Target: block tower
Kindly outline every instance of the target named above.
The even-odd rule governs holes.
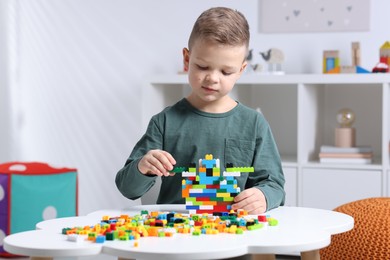
[[[221,212],[230,212],[234,197],[240,192],[235,176],[241,176],[241,172],[254,172],[254,167],[234,167],[230,164],[227,165],[225,170],[221,175],[220,160],[218,159],[214,159],[213,155],[209,154],[205,156],[205,158],[199,160],[198,174],[195,165],[192,165],[186,169],[180,168],[182,170],[182,195],[186,202],[186,209],[190,211],[190,213],[199,213],[197,214],[207,213],[211,214]]]

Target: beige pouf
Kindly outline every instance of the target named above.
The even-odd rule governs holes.
[[[322,260],[330,259],[335,260],[354,259],[377,259],[379,260],[390,259],[390,198],[386,197],[381,197],[379,198],[371,198],[360,200],[345,204],[336,208],[335,211],[341,212],[349,215],[354,218],[354,227],[351,231],[335,235],[332,235],[331,244],[319,252]]]

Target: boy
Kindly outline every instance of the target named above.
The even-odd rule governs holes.
[[[243,72],[247,64],[245,58],[248,51],[249,39],[249,26],[244,16],[240,12],[227,8],[219,7],[207,10],[200,15],[194,26],[188,42],[188,48],[183,49],[184,66],[188,73],[189,83],[192,89],[190,94],[172,106],[153,116],[144,135],[135,146],[124,167],[117,173],[116,184],[121,193],[129,199],[138,199],[153,186],[157,177],[162,177],[161,189],[157,200],[157,204],[175,204],[184,203],[181,193],[181,174],[170,176],[169,172],[175,166],[187,166],[210,154],[221,160],[221,167],[228,162],[237,167],[254,166],[255,173],[241,173],[237,180],[241,193],[235,197],[232,207],[235,210],[240,208],[247,210],[249,214],[259,214],[283,204],[285,195],[284,188],[284,178],[279,154],[268,123],[261,114],[234,100],[228,95]]]

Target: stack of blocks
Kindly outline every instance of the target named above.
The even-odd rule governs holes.
[[[207,154],[204,159],[199,159],[199,164],[198,175],[194,164],[187,168],[181,167],[178,171],[182,171],[182,196],[186,201],[186,208],[191,213],[202,213],[229,212],[235,196],[240,193],[240,187],[238,187],[236,177],[241,176],[241,172],[254,172],[254,167],[234,167],[230,164],[227,164],[225,171],[221,174],[220,161],[219,159],[214,159],[212,154]]]

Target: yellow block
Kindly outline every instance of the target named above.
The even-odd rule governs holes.
[[[219,197],[231,197],[231,194],[229,193],[217,193],[216,196]]]
[[[206,160],[212,160],[213,159],[213,155],[211,154],[206,154],[205,157]]]

